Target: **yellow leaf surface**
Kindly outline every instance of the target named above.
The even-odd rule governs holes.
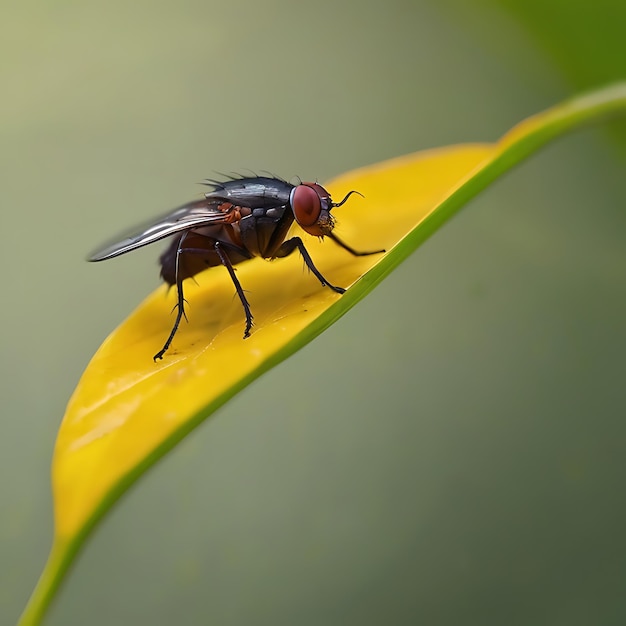
[[[86,369],[70,401],[58,435],[52,470],[55,512],[55,538],[48,562],[21,618],[20,626],[38,625],[76,555],[95,524],[130,484],[206,417],[256,377],[303,346],[343,314],[473,196],[552,139],[584,124],[626,112],[626,84],[620,83],[574,98],[521,122],[495,144],[463,145],[417,153],[348,173],[325,185],[337,200],[354,188],[367,196],[363,199],[356,197],[335,210],[338,236],[358,250],[387,249],[387,254],[355,258],[329,241],[321,243],[309,237],[305,242],[318,269],[335,285],[351,288],[341,297],[307,274],[297,254],[270,263],[256,258],[236,267],[255,316],[253,336],[243,341],[244,316],[225,268],[211,268],[185,284],[190,324],[183,324],[164,360],[154,364],[151,356],[160,349],[171,328],[175,294],[162,287],[152,294],[103,344]]]
[[[351,291],[341,297],[321,284],[308,272],[297,253],[272,262],[256,259],[237,266],[238,277],[247,294],[256,320],[252,335],[243,341],[244,315],[228,273],[222,267],[211,268],[185,284],[189,323],[183,323],[163,361],[153,362],[152,356],[160,349],[172,326],[176,291],[159,288],[105,341],[88,366],[68,406],[58,437],[53,462],[53,483],[57,542],[65,543],[80,531],[153,461],[249,381],[281,359],[281,352],[297,336],[301,345],[324,329],[315,326],[316,319],[341,299],[351,297]],[[326,185],[335,199],[355,188],[366,198],[353,197],[336,211],[336,233],[353,247],[363,250],[384,248],[389,251],[440,204],[474,169],[494,153],[496,145],[479,144],[426,151],[348,173]],[[354,257],[328,240],[322,242],[310,237],[304,240],[318,269],[334,284],[350,288],[385,255]],[[110,262],[124,263],[123,258]]]

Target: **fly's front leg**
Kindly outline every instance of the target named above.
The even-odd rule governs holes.
[[[305,262],[308,269],[316,276],[323,286],[327,286],[334,291],[340,294],[345,293],[345,288],[334,286],[326,279],[324,277],[315,266],[300,237],[295,237],[284,242],[275,254],[275,258],[283,258],[289,256],[294,250],[298,249]]]
[[[220,259],[222,264],[227,269],[234,284],[238,295],[244,309],[246,319],[246,323],[244,335],[244,339],[250,336],[250,332],[253,324],[253,317],[250,306],[247,300],[243,289],[237,277],[233,266],[226,252],[219,241],[215,243],[214,248]]]
[[[338,245],[347,251],[354,256],[367,256],[386,252],[386,250],[382,249],[374,251],[358,251],[353,248],[347,244],[337,237],[334,233],[329,233],[331,234],[325,235],[331,239]]]

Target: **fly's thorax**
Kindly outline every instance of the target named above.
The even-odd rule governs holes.
[[[274,207],[284,205],[288,202],[293,185],[277,178],[263,177],[254,177],[252,178],[236,178],[225,181],[207,181],[213,190],[205,194],[205,198],[211,202],[216,201],[229,202],[236,206],[245,206],[253,209]]]

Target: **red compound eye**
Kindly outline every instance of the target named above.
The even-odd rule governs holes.
[[[322,186],[317,183],[309,182],[305,182],[302,184],[312,188],[316,192],[320,199],[322,205],[322,209],[330,209],[331,204],[330,195],[328,191]]]
[[[319,218],[322,209],[320,198],[315,189],[305,184],[300,184],[291,191],[290,200],[291,206],[296,220],[301,227],[308,232],[312,232],[307,227],[315,226]]]

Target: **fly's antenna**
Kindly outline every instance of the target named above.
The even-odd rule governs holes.
[[[340,202],[336,203],[332,203],[332,207],[339,207],[343,205],[352,194],[357,194],[362,197],[364,197],[364,195],[359,192],[355,190],[351,190]]]

